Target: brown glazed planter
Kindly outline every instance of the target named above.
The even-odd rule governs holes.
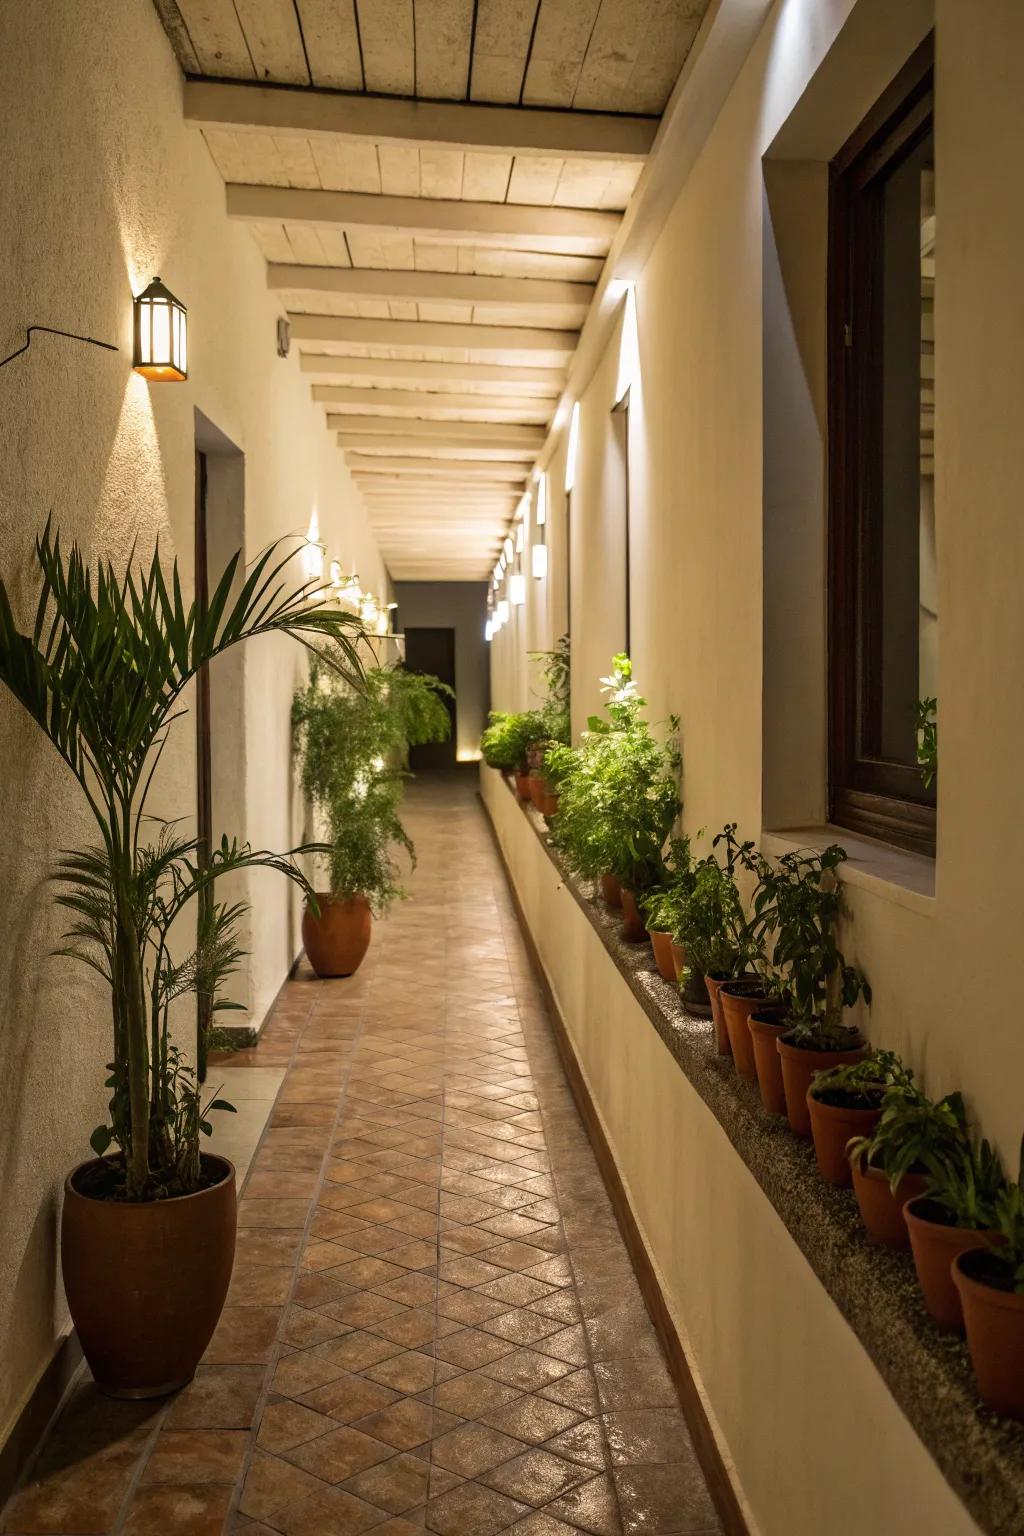
[[[986,1247],[992,1234],[983,1230],[962,1228],[947,1224],[944,1219],[932,1220],[932,1212],[942,1217],[945,1213],[925,1196],[920,1196],[904,1203],[902,1214],[907,1227],[919,1284],[929,1313],[941,1327],[963,1333],[964,1319],[960,1296],[953,1278],[952,1265],[961,1253]]]
[[[811,1125],[807,1102],[807,1093],[815,1074],[835,1066],[860,1061],[867,1048],[861,1040],[854,1048],[843,1050],[823,1050],[809,1049],[794,1045],[783,1035],[775,1042],[781,1061],[787,1113],[791,1129],[798,1135],[806,1137],[811,1136]]]
[[[530,797],[534,806],[539,810],[543,811],[545,792],[545,782],[543,776],[534,772],[529,775],[529,783]]]
[[[236,1229],[235,1169],[229,1160],[204,1153],[203,1168],[220,1176],[217,1183],[195,1194],[144,1203],[100,1200],[81,1193],[77,1185],[85,1174],[98,1166],[98,1159],[81,1164],[67,1176],[61,1223],[61,1264],[69,1311],[99,1390],[113,1397],[142,1398],[165,1396],[190,1381],[212,1337],[224,1305],[233,1266]]]
[[[980,1396],[988,1408],[1018,1420],[1024,1419],[1024,1295],[1001,1289],[985,1281],[985,1259],[989,1256],[976,1249],[958,1255],[952,1265],[952,1277],[961,1301],[968,1346]]]
[[[515,782],[516,792],[520,800],[526,801],[531,798],[531,788],[530,781],[532,776],[528,773],[515,770]]]
[[[307,906],[303,913],[301,930],[306,955],[319,978],[348,977],[356,971],[364,958],[371,939],[372,915],[366,897],[356,896],[341,900],[317,893],[320,916],[315,918]]]
[[[649,935],[658,972],[665,981],[673,985],[678,981],[679,972],[677,968],[673,954],[673,946],[670,932],[650,930]]]
[[[603,899],[610,908],[619,909],[622,905],[622,892],[621,883],[618,877],[612,874],[605,874],[600,877],[600,888]]]
[[[705,975],[704,981],[707,989],[715,1031],[717,1054],[725,1056],[731,1055],[731,1046],[720,997],[720,992],[723,985],[734,978],[728,973]]]
[[[919,1173],[909,1172],[900,1180],[895,1194],[891,1191],[889,1177],[883,1170],[865,1165],[862,1157],[851,1162],[852,1182],[863,1222],[870,1236],[886,1246],[896,1249],[907,1249],[910,1244],[908,1230],[901,1211],[905,1202],[924,1194],[926,1187],[926,1176]]]
[[[723,984],[719,990],[719,998],[724,1017],[735,1068],[739,1076],[752,1083],[758,1081],[749,1019],[753,1013],[765,1010],[768,1000],[760,987],[742,979],[735,979]]]
[[[786,1100],[780,1058],[776,1045],[777,1039],[791,1027],[781,1014],[771,1009],[762,1009],[750,1015],[748,1023],[757,1079],[764,1107],[771,1115],[786,1115]]]
[[[850,1186],[852,1177],[850,1163],[846,1150],[848,1142],[855,1137],[872,1133],[881,1115],[881,1109],[832,1105],[814,1097],[813,1087],[808,1090],[807,1103],[816,1158],[820,1174],[826,1181],[839,1186]]]
[[[638,943],[647,942],[648,932],[643,922],[637,903],[635,893],[623,885],[621,891],[621,905],[623,913],[623,938],[630,943]]]

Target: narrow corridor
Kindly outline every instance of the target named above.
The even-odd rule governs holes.
[[[242,1191],[236,1264],[227,1309],[195,1381],[172,1401],[133,1404],[102,1399],[87,1380],[79,1384],[2,1526],[5,1532],[130,1536],[220,1536],[221,1531],[297,1536],[410,1535],[423,1527],[442,1536],[491,1536],[509,1528],[528,1536],[702,1533],[720,1529],[598,1171],[569,1092],[472,777],[416,782],[407,796],[408,824],[420,857],[405,901],[378,927],[367,962],[352,980],[317,983],[305,970],[285,988],[260,1046],[237,1064],[286,1068],[285,1079]]]

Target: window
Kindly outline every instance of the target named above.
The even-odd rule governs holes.
[[[934,359],[932,308],[935,271],[935,183],[931,41],[914,56],[831,166],[829,269],[830,514],[829,519],[829,815],[835,823],[922,852],[935,853],[935,792],[925,787],[916,761],[918,700],[936,695],[937,612],[935,595],[933,469]]]

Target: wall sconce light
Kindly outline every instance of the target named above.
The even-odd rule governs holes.
[[[519,572],[512,574],[510,581],[510,600],[512,604],[518,606],[524,604],[526,595],[525,586],[525,577]]]
[[[506,536],[503,546],[503,555],[506,565],[512,561],[515,552],[513,541],[511,536]]]
[[[539,476],[537,486],[537,495],[535,519],[537,526],[545,526],[547,513],[547,472],[542,472]]]
[[[493,621],[491,617],[488,617],[485,622],[484,631],[485,643],[490,643],[493,635]]]
[[[277,317],[276,337],[277,355],[282,358],[287,358],[290,350],[291,330],[290,322],[285,317]]]
[[[577,400],[573,405],[570,421],[565,476],[564,488],[567,493],[572,491],[575,483],[579,445],[579,426],[580,404]]]
[[[157,277],[134,300],[134,370],[152,382],[175,382],[187,379],[187,310]]]
[[[318,512],[314,509],[310,521],[305,543],[302,549],[303,566],[308,582],[322,580],[324,568],[325,547],[320,538]]]
[[[546,577],[548,568],[548,546],[543,543],[536,543],[532,546],[531,557],[531,566],[533,578],[540,579]]]
[[[359,604],[360,618],[363,624],[370,627],[376,626],[379,615],[379,607],[376,597],[371,593],[364,593]]]
[[[516,524],[515,551],[517,554],[522,552],[525,544],[525,523],[521,521]]]
[[[500,627],[509,621],[510,614],[510,607],[508,599],[503,598],[498,601],[496,612]]]

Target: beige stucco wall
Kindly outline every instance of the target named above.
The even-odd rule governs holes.
[[[21,344],[28,323],[49,324],[118,343],[118,354],[39,336],[28,353],[0,372],[0,570],[22,594],[33,537],[51,512],[68,539],[78,537],[89,554],[123,561],[133,541],[178,552],[191,582],[195,413],[197,407],[245,456],[245,550],[249,558],[281,533],[305,532],[315,506],[330,553],[380,591],[387,579],[356,491],[292,358],[275,356],[276,304],[267,293],[264,261],[248,234],[225,218],[223,184],[199,136],[182,125],[180,75],[150,0],[37,0],[0,7],[0,91],[4,128],[0,183],[0,356]],[[62,1172],[84,1156],[87,1134],[103,1115],[102,1065],[108,1058],[108,1005],[80,968],[47,955],[61,930],[44,883],[54,849],[92,839],[93,832],[52,751],[6,696],[0,696],[0,781],[5,815],[0,857],[0,1307],[0,1443],[65,1324],[56,1260],[56,1221]],[[291,695],[305,663],[299,646],[263,640],[213,685],[221,694],[217,831],[242,831],[255,844],[286,848],[302,828],[291,790],[288,717]],[[131,294],[159,273],[189,307],[190,380],[178,386],[150,386],[131,372]],[[283,881],[254,877],[248,998],[254,1019],[261,1019],[297,950],[297,903]],[[172,814],[187,814],[194,803],[192,725],[183,721],[163,773],[159,805]]]
[[[745,833],[821,822],[825,798],[825,588],[824,203],[827,163],[930,26],[932,6],[866,0],[779,0],[745,64],[636,284],[643,403],[631,411],[634,670],[655,720],[676,711],[683,725],[685,825],[691,832],[736,819]],[[933,1095],[963,1089],[972,1113],[1015,1171],[1023,1123],[1024,1039],[1011,989],[981,987],[1020,948],[1014,883],[1024,847],[1020,800],[1020,723],[1011,688],[1024,637],[1019,591],[1024,548],[1020,503],[1024,453],[1015,388],[1024,301],[1018,277],[1024,206],[1007,193],[1006,167],[1018,161],[1024,116],[1017,66],[1024,46],[1024,10],[1012,0],[973,5],[937,0],[936,516],[941,756],[937,862],[859,848],[849,870],[847,948],[870,976],[875,999],[865,1025],[873,1041],[902,1051]],[[792,1462],[773,1464],[775,1431],[793,1406],[744,1354],[743,1378],[732,1377],[720,1358],[739,1340],[743,1271],[764,1276],[770,1264],[722,1254],[730,1295],[710,1311],[711,1264],[703,1276],[685,1259],[687,1244],[738,1242],[731,1203],[754,1219],[741,1169],[663,1057],[661,1072],[641,1066],[658,1043],[558,966],[570,1021],[583,1030],[584,1060],[705,1380],[754,1508],[775,1509],[766,1530],[785,1530],[770,1480],[796,1478]],[[590,707],[615,592],[598,587],[573,595],[574,722]],[[778,1327],[794,1346],[800,1369],[814,1375],[826,1340],[824,1303],[808,1281]],[[582,461],[597,461],[607,429],[608,354],[582,393]],[[663,1176],[694,1161],[726,1195],[727,1232],[708,1238],[702,1213],[708,1197]],[[524,662],[508,630],[494,644],[495,704],[521,702]],[[534,937],[566,942],[566,918],[529,879],[524,891]],[[827,1424],[807,1431],[856,1509],[869,1490],[845,1481],[849,1459]],[[585,477],[573,494],[576,537],[600,538],[606,510]],[[887,1418],[866,1385],[855,1443]],[[842,1375],[854,1347],[835,1325],[824,1358]],[[861,1516],[858,1529],[958,1529],[958,1524],[875,1524]],[[654,1146],[654,1127],[686,1148]],[[846,1529],[811,1517],[799,1530]],[[775,1401],[770,1425],[754,1413],[765,1400]],[[802,1317],[790,1338],[786,1318]]]

